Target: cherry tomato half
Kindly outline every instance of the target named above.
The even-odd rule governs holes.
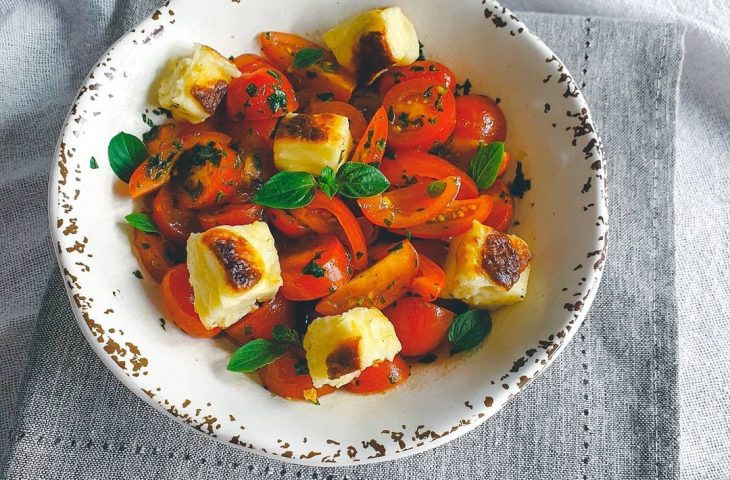
[[[511,226],[514,209],[514,201],[508,186],[499,179],[489,189],[482,191],[493,200],[493,207],[490,214],[482,223],[498,230],[504,232]]]
[[[455,314],[450,311],[425,301],[421,298],[415,297],[405,297],[383,311],[384,315],[390,320],[394,327],[398,338],[402,346],[401,355],[408,357],[425,355],[435,349],[445,338]]]
[[[388,130],[387,114],[384,108],[380,107],[373,116],[352,156],[351,161],[365,163],[373,165],[379,165],[383,156],[387,142]]]
[[[303,352],[298,349],[292,348],[288,352],[272,363],[266,365],[258,370],[259,378],[266,389],[275,394],[288,399],[304,399],[307,391],[314,389],[311,377],[308,372],[307,368],[306,359]],[[316,396],[320,397],[335,391],[335,387],[325,386],[316,390]]]
[[[171,186],[168,184],[162,187],[157,193],[153,201],[152,208],[152,217],[164,237],[171,242],[177,244],[184,244],[191,233],[200,231],[200,226],[196,217],[193,211],[178,205],[175,200]]]
[[[362,394],[366,394],[383,392],[393,388],[402,383],[410,376],[410,367],[406,361],[400,356],[396,355],[392,361],[385,360],[378,362],[371,366],[363,370],[361,374],[351,382],[345,386],[345,389],[353,393]]]
[[[247,53],[238,56],[232,61],[234,63],[241,73],[250,73],[263,68],[274,68],[268,60],[258,55]]]
[[[390,67],[381,77],[379,90],[382,95],[386,95],[389,90],[395,85],[410,80],[418,78],[427,78],[431,80],[436,84],[444,87],[454,93],[456,85],[456,77],[450,69],[441,63],[430,61],[417,61],[410,65]]]
[[[282,324],[294,328],[297,316],[296,305],[282,296],[280,291],[273,299],[264,303],[257,309],[249,313],[237,322],[224,330],[225,333],[234,340],[237,344],[242,345],[258,338],[269,339],[273,338],[272,331],[273,327],[278,324]]]
[[[348,257],[344,245],[333,235],[322,235],[295,246],[293,250],[285,253],[280,257],[281,273],[283,284],[280,290],[283,296],[291,300],[300,301],[314,300],[325,296],[335,291],[347,282],[350,278]]]
[[[160,235],[143,232],[134,228],[133,239],[133,244],[136,251],[145,270],[159,284],[167,271],[174,265],[167,253],[164,240]]]
[[[392,230],[393,232],[404,235],[409,234],[416,238],[441,239],[457,236],[469,230],[473,220],[484,222],[490,214],[494,205],[494,200],[485,194],[477,198],[466,200],[456,200],[439,214],[424,223],[406,229]]]
[[[419,268],[415,277],[408,290],[412,294],[419,296],[429,301],[435,301],[439,296],[445,285],[445,271],[435,262],[419,252]],[[369,252],[371,259],[379,260],[385,257],[396,244],[379,244],[372,246]]]
[[[224,134],[214,133],[205,133],[198,136],[189,150],[187,146],[190,142],[186,136],[183,141],[186,146],[185,151],[180,157],[172,173],[172,184],[175,190],[176,198],[180,205],[185,208],[196,209],[206,209],[219,204],[234,192],[241,180],[243,163],[239,155],[226,144],[213,139]]]
[[[312,230],[290,214],[288,210],[272,209],[267,209],[266,211],[268,219],[275,228],[289,238],[302,238],[312,233]]]
[[[212,212],[201,212],[198,217],[201,226],[205,230],[222,225],[247,225],[263,219],[263,207],[250,203],[245,204],[230,204]]]
[[[292,85],[282,72],[271,68],[261,68],[261,69],[248,73],[232,80],[229,86],[226,101],[228,115],[231,120],[248,121],[261,120],[284,116],[288,113],[296,111],[299,107]]]
[[[186,333],[192,337],[209,338],[215,336],[220,332],[220,328],[216,328],[209,330],[202,324],[200,318],[194,308],[194,296],[193,289],[189,281],[189,272],[185,264],[180,264],[170,269],[164,276],[161,283],[161,293],[164,304],[174,323]]]

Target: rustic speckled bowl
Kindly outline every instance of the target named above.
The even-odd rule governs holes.
[[[492,333],[479,349],[428,365],[415,365],[410,381],[389,393],[361,397],[341,391],[322,399],[321,407],[271,396],[252,376],[228,372],[225,367],[234,347],[225,340],[198,340],[185,335],[169,322],[165,324],[155,282],[132,275],[139,267],[130,246],[131,231],[122,218],[134,205],[110,169],[106,153],[108,140],[120,130],[141,134],[147,129],[141,115],[156,108],[152,87],[158,73],[169,57],[188,51],[194,41],[211,45],[225,55],[258,51],[254,36],[262,30],[290,31],[318,39],[322,31],[355,12],[382,5],[381,1],[353,0],[264,1],[212,0],[201,9],[195,0],[171,0],[110,48],[86,79],[65,123],[51,174],[49,194],[50,225],[59,262],[82,331],[108,368],[130,389],[161,412],[221,442],[297,463],[339,465],[374,462],[406,456],[447,442],[484,422],[545,369],[575,333],[593,299],[600,279],[606,250],[607,210],[601,145],[582,94],[561,61],[510,12],[492,0],[394,0],[414,22],[428,57],[448,64],[460,79],[470,78],[474,91],[498,98],[508,120],[508,148],[522,163],[533,188],[516,204],[516,232],[531,245],[534,258],[527,301],[495,313]]]

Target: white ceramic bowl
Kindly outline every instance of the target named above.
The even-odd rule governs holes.
[[[428,58],[445,62],[461,79],[470,78],[474,91],[499,99],[508,121],[507,148],[521,161],[533,187],[516,205],[517,225],[513,230],[530,244],[534,257],[527,301],[493,314],[493,331],[481,348],[427,365],[416,365],[408,382],[387,394],[361,396],[340,392],[323,398],[320,406],[273,397],[253,377],[229,372],[225,367],[234,347],[224,339],[208,341],[188,337],[170,323],[162,329],[158,287],[150,279],[139,280],[132,273],[140,267],[131,250],[130,229],[122,220],[134,205],[109,167],[106,151],[108,140],[122,129],[139,135],[146,130],[141,114],[156,108],[151,86],[168,57],[189,51],[194,41],[211,45],[225,55],[259,51],[254,36],[264,30],[288,31],[317,39],[324,30],[353,13],[383,5],[381,1],[355,0],[262,1],[210,0],[203,9],[196,0],[171,0],[110,48],[86,79],[66,121],[52,169],[49,194],[50,225],[67,288],[82,330],[107,367],[130,389],[155,408],[215,439],[269,456],[306,464],[343,465],[393,459],[435,447],[467,432],[489,418],[543,370],[575,333],[594,297],[605,259],[607,216],[601,146],[584,99],[572,77],[555,55],[506,9],[492,1],[391,0],[390,4],[400,5],[416,27]],[[98,170],[90,167],[92,156],[98,161]]]

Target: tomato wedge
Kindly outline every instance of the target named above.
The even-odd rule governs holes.
[[[457,236],[469,230],[473,220],[484,222],[490,214],[494,205],[494,200],[486,194],[474,199],[455,201],[439,214],[424,223],[406,229],[390,230],[396,233],[404,235],[409,234],[416,238],[441,239]]]
[[[185,122],[179,122],[181,132],[181,136],[196,135],[213,132],[216,132],[220,130],[220,118],[216,115],[207,118],[207,119],[202,122],[197,124],[193,124]]]
[[[348,103],[337,101],[312,101],[308,109],[310,113],[314,114],[331,113],[347,117],[349,121],[349,126],[353,139],[354,144],[359,142],[365,132],[367,125],[364,115],[356,108]]]
[[[514,209],[514,201],[508,186],[499,179],[489,189],[482,191],[493,200],[493,207],[489,215],[482,223],[498,230],[504,232],[511,226]]]
[[[445,339],[450,325],[456,315],[452,312],[416,297],[405,297],[383,311],[383,313],[392,323],[402,347],[400,354],[407,357],[411,357],[424,355],[436,349]]]
[[[392,67],[381,75],[379,90],[382,95],[386,95],[389,90],[395,85],[410,80],[418,78],[427,78],[431,80],[436,84],[448,88],[453,94],[456,87],[456,77],[450,69],[441,63],[430,61],[417,61],[410,65]]]
[[[318,189],[313,200],[308,206],[298,209],[290,210],[290,214],[294,216],[300,223],[319,234],[331,233],[337,235],[348,247],[352,256],[352,267],[355,272],[364,270],[368,263],[366,243],[365,237],[357,219],[345,203],[337,197],[329,198]]]
[[[373,165],[379,165],[384,153],[388,136],[388,125],[387,116],[385,108],[380,107],[376,112],[368,125],[353,154],[351,161],[365,163]]]
[[[267,217],[275,228],[286,236],[292,238],[302,238],[314,232],[305,225],[285,210],[275,209],[267,209],[266,211]]]
[[[321,298],[335,291],[347,282],[351,276],[349,266],[348,255],[342,243],[333,235],[323,235],[298,245],[291,251],[281,255],[280,261],[283,284],[279,291],[286,299],[298,301],[306,301]]]
[[[169,269],[173,267],[173,263],[168,256],[165,246],[165,241],[160,235],[147,233],[134,229],[133,238],[133,244],[136,251],[145,270],[153,279],[159,283]]]
[[[269,339],[273,338],[272,331],[273,327],[278,324],[282,324],[294,328],[297,316],[296,304],[286,299],[278,292],[273,299],[264,303],[257,309],[251,312],[234,324],[224,330],[224,333],[234,340],[237,344],[242,345],[258,338]]]
[[[455,98],[451,91],[428,78],[418,78],[395,85],[385,96],[383,103],[387,113],[389,125],[388,140],[391,146],[397,150],[416,149],[428,150],[448,139],[454,129],[456,122]]]
[[[418,254],[409,241],[405,240],[392,247],[387,255],[367,269],[358,274],[337,291],[319,301],[315,307],[316,311],[323,315],[332,315],[339,314],[358,306],[371,307],[382,309],[391,304],[403,295],[411,284],[419,268]]]
[[[426,222],[440,214],[455,199],[460,187],[460,178],[456,176],[450,176],[435,181],[418,183],[405,187],[389,191],[376,196],[358,199],[358,203],[365,217],[371,222],[376,225],[394,228],[407,228]]]
[[[192,147],[186,150],[180,157],[172,174],[172,183],[175,189],[176,199],[182,207],[192,209],[206,209],[221,203],[227,197],[235,192],[242,175],[242,161],[239,155],[225,144],[212,140],[205,140],[209,134],[202,134]]]
[[[185,264],[180,264],[170,269],[164,276],[161,283],[161,291],[163,302],[174,323],[187,334],[194,337],[207,338],[213,337],[220,333],[220,328],[216,328],[209,330],[205,328],[194,308],[194,293],[189,281],[189,272]]]
[[[398,152],[395,159],[385,158],[379,168],[392,185],[400,186],[415,183],[424,179],[437,179],[449,176],[458,176],[462,182],[456,199],[463,199],[476,198],[478,194],[478,189],[476,184],[466,172],[458,168],[452,163],[437,156],[419,151]]]
[[[178,206],[175,201],[171,186],[169,184],[162,187],[154,198],[152,206],[152,217],[165,239],[171,242],[179,245],[184,244],[191,233],[201,230],[194,212],[188,209]]]
[[[212,212],[201,212],[198,217],[201,226],[205,230],[222,225],[247,225],[263,219],[263,207],[255,204],[248,203],[246,204],[230,204]]]
[[[439,296],[445,285],[445,271],[435,262],[419,252],[419,269],[412,283],[409,288],[409,292],[415,295],[422,297],[428,301],[435,301]],[[379,244],[372,247],[369,252],[371,259],[379,260],[385,257],[396,244]]]
[[[233,62],[241,73],[250,73],[263,68],[274,68],[269,62],[268,60],[258,55],[248,53],[237,56],[233,61]]]
[[[410,366],[400,355],[396,355],[392,361],[385,360],[378,362],[371,366],[363,370],[361,374],[351,382],[345,386],[345,389],[353,393],[362,394],[366,394],[383,392],[393,388],[402,383],[410,376]]]
[[[424,239],[414,238],[410,241],[416,249],[420,258],[423,256],[427,257],[435,262],[439,266],[443,268],[446,258],[448,254],[449,246],[446,242],[436,239]]]
[[[316,398],[333,392],[336,388],[326,385],[314,390],[312,379],[308,372],[306,360],[304,353],[300,348],[291,347],[281,358],[257,370],[259,378],[266,389],[272,393],[288,399],[307,399],[316,403]]]
[[[356,86],[356,82],[353,75],[337,63],[332,53],[326,50],[319,45],[304,38],[292,34],[276,32],[264,32],[259,36],[262,52],[276,68],[287,73],[292,80],[298,91],[305,90],[315,94],[325,95],[331,94],[335,100],[347,102],[351,96]],[[297,68],[293,64],[296,54],[304,48],[313,49],[322,52],[320,60],[308,64],[302,68]]]
[[[227,112],[230,119],[242,121],[250,121],[268,119],[283,116],[298,109],[299,105],[292,86],[290,82],[282,72],[271,68],[261,68],[252,72],[243,74],[239,77],[232,80],[228,88],[226,99]]]
[[[182,136],[181,129],[178,123],[168,123],[166,124],[158,125],[151,128],[149,132],[145,136],[145,143],[148,155],[152,156],[160,153],[165,145],[178,139]]]

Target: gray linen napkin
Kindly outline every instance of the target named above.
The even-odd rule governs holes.
[[[674,287],[674,248],[672,190],[674,166],[674,126],[677,85],[682,56],[682,29],[676,26],[588,18],[522,14],[521,19],[553,48],[583,85],[605,145],[609,183],[611,228],[609,256],[603,283],[586,324],[547,372],[482,427],[442,447],[401,461],[352,468],[322,469],[300,467],[262,458],[215,443],[176,424],[141,402],[110,374],[87,345],[75,323],[57,271],[51,276],[38,320],[29,367],[18,404],[16,425],[10,432],[6,478],[82,478],[86,479],[149,478],[399,479],[404,478],[557,478],[562,479],[619,478],[623,479],[678,478],[677,333]]]

